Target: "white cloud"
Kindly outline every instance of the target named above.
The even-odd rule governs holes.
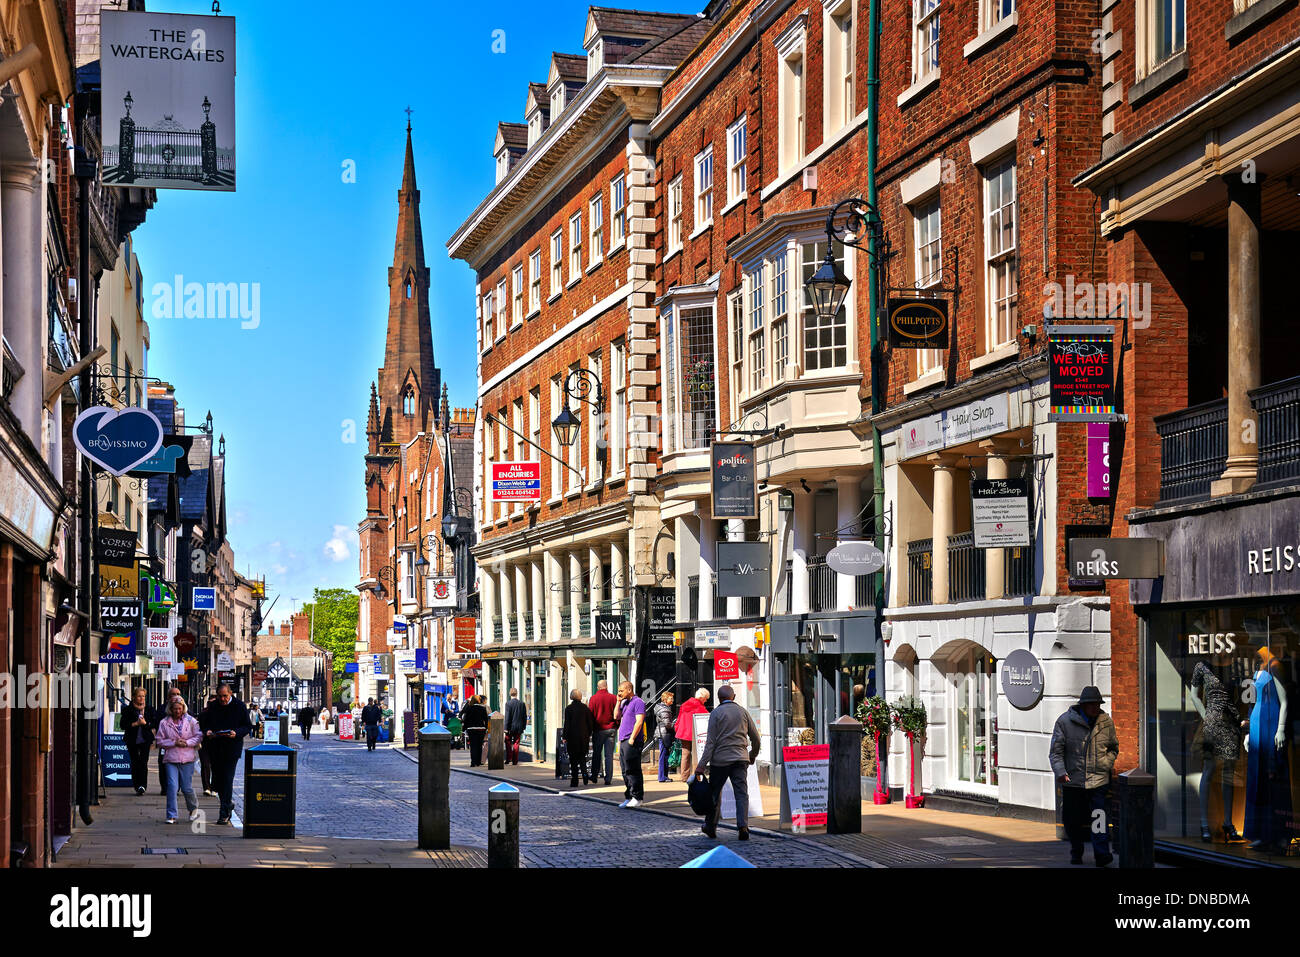
[[[357,531],[346,526],[340,525],[333,525],[333,537],[325,543],[323,550],[326,557],[335,562],[340,562],[349,558],[352,553],[349,547],[349,543],[359,543],[359,536]]]
[[[276,564],[272,566],[273,573],[277,576],[282,576],[287,573],[288,570],[286,566],[280,564]]]

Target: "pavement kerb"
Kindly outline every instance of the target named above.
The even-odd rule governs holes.
[[[497,781],[504,781],[514,786],[525,787],[544,792],[619,807],[619,802],[595,795],[563,790],[545,785],[508,778],[483,771],[461,767],[452,767],[453,771]],[[753,832],[788,841],[792,841],[824,853],[828,851],[862,866],[872,868],[886,868],[886,865],[828,845],[811,841],[796,835],[761,827],[750,827]],[[673,811],[643,806],[636,810],[643,813],[649,813],[698,824],[699,816],[690,816]],[[409,749],[392,748],[409,760],[418,764],[418,752],[414,753]],[[737,830],[736,825],[719,822],[719,826],[731,830]]]

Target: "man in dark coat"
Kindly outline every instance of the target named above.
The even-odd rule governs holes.
[[[137,795],[144,795],[147,786],[148,758],[158,724],[163,716],[154,708],[146,705],[147,691],[142,685],[134,689],[131,702],[123,707],[121,715],[121,725],[131,764],[133,786]]]
[[[218,687],[217,699],[206,708],[198,721],[204,737],[204,745],[209,754],[212,769],[213,783],[220,798],[219,825],[229,825],[234,808],[233,799],[233,781],[243,749],[243,738],[252,731],[245,705],[233,696],[231,685],[223,684]]]
[[[565,709],[562,735],[569,753],[569,760],[571,772],[571,787],[577,787],[579,771],[581,772],[583,786],[589,782],[588,768],[586,762],[588,746],[595,732],[595,719],[589,707],[582,700],[581,690],[575,689],[570,694],[571,702]]]
[[[504,718],[505,746],[505,762],[518,765],[518,758],[520,741],[527,726],[527,707],[518,697],[518,690],[511,687],[505,710]]]
[[[311,729],[316,719],[316,711],[308,704],[297,712],[296,720],[304,740],[309,740]]]
[[[212,795],[216,793],[212,785],[211,752],[208,747],[208,740],[206,736],[201,743],[199,749],[201,785],[205,795]],[[204,712],[217,701],[217,694],[210,695],[204,708]],[[198,718],[202,730],[202,712]]]
[[[483,763],[482,758],[483,744],[488,728],[489,715],[486,708],[481,702],[480,696],[474,696],[462,711],[461,715],[464,725],[465,734],[468,738],[471,762],[471,767],[478,766]]]
[[[382,719],[382,711],[376,703],[374,698],[370,698],[367,705],[362,709],[361,720],[365,730],[367,745],[367,750],[372,752],[375,750],[378,737],[379,724]]]

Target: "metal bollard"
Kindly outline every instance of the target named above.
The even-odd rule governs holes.
[[[489,789],[488,868],[518,869],[519,865],[519,790],[503,781]]]
[[[450,820],[449,787],[451,734],[437,722],[430,722],[420,729],[418,759],[418,848],[423,849],[448,849],[450,845]]]
[[[1133,769],[1118,775],[1117,784],[1119,820],[1116,830],[1119,867],[1123,869],[1153,868],[1154,864],[1154,776],[1140,769]]]
[[[829,726],[830,757],[829,762],[829,792],[827,834],[862,833],[861,786],[861,723],[845,714]]]
[[[497,710],[489,716],[489,727],[487,743],[488,750],[487,763],[489,770],[502,770],[505,765],[504,734],[504,715]]]

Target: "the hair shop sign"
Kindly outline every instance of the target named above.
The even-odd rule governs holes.
[[[1165,572],[1160,591],[1154,593],[1150,583],[1134,583],[1134,600],[1141,603],[1156,601],[1162,603],[1230,600],[1237,598],[1261,598],[1300,595],[1300,497],[1271,499],[1212,512],[1182,516],[1168,521],[1133,524],[1132,534],[1164,540]]]

